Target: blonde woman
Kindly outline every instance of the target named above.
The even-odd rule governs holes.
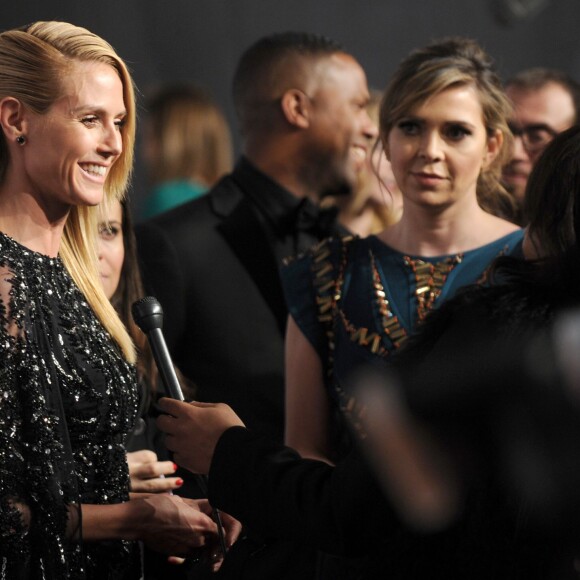
[[[129,500],[124,442],[136,416],[135,354],[132,342],[101,287],[97,269],[96,249],[97,205],[122,198],[131,172],[135,129],[135,105],[132,81],[125,65],[108,43],[83,28],[60,22],[39,22],[0,34],[0,355],[2,362],[0,409],[0,578],[91,579],[140,578],[135,540],[141,540],[171,554],[186,554],[207,542],[217,532],[206,503],[189,503],[167,494]]]

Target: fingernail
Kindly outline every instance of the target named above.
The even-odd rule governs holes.
[[[178,467],[179,466],[175,463],[173,463],[173,468],[174,472],[177,471]]]
[[[181,487],[183,485],[184,481],[180,478],[179,477],[176,481],[176,485],[177,487]]]

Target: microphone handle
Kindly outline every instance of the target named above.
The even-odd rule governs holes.
[[[181,388],[164,339],[161,329],[157,328],[153,328],[147,333],[154,358],[164,386],[169,397],[180,401],[184,401],[184,396]]]

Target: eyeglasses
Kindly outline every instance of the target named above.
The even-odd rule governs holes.
[[[521,137],[523,146],[529,153],[535,153],[544,149],[559,132],[544,124],[527,125],[523,127],[519,127],[509,123],[509,127],[514,137]]]

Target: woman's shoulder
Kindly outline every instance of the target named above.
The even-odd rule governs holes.
[[[495,257],[506,255],[514,255],[519,257],[523,255],[521,250],[524,234],[524,230],[516,226],[513,228],[497,229],[494,234],[484,239],[482,244],[464,253],[465,256],[491,255]]]
[[[524,231],[520,226],[511,222],[496,216],[488,215],[484,238],[484,245],[505,241],[509,242],[512,241],[516,242],[523,239]]]

